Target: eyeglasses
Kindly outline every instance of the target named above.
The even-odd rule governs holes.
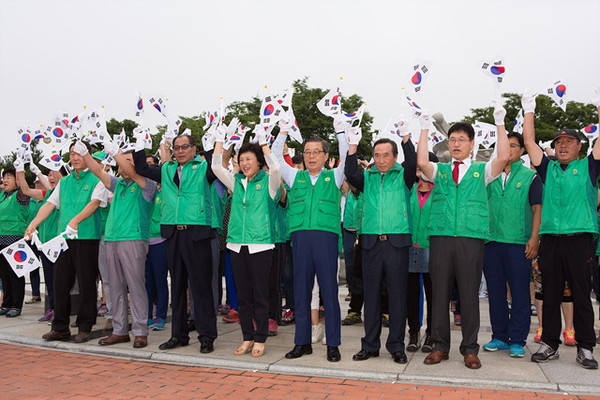
[[[455,138],[450,138],[449,141],[449,143],[454,144],[458,143],[458,144],[462,145],[468,142],[469,142],[469,140],[464,138],[457,139]]]
[[[320,150],[316,150],[312,151],[304,151],[304,156],[308,156],[309,157],[313,156],[317,157],[318,156],[322,153],[326,153],[324,151]]]
[[[185,144],[183,145],[179,145],[173,146],[173,150],[176,151],[182,150],[184,151],[193,146],[189,144]]]

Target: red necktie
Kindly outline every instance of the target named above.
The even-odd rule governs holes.
[[[453,180],[454,180],[456,184],[458,184],[459,170],[459,165],[464,163],[461,161],[454,161],[453,163],[454,165],[452,173]]]

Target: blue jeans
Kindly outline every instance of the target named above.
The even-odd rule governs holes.
[[[166,249],[166,242],[163,242],[149,246],[145,267],[145,271],[146,289],[148,297],[148,318],[153,319],[154,302],[155,298],[154,294],[156,289],[156,317],[166,319],[169,299],[169,294],[167,280],[167,275],[168,267]]]

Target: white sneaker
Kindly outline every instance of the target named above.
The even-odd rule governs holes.
[[[326,336],[326,331],[324,323],[322,326],[323,326],[323,336],[321,341],[322,345],[327,345]]]
[[[324,336],[324,333],[323,326],[320,324],[316,325],[312,325],[312,330],[311,341],[313,344],[317,343],[322,340]]]

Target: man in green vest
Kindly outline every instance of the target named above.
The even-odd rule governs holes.
[[[188,282],[191,287],[194,316],[194,325],[198,333],[201,354],[214,351],[213,341],[217,338],[216,315],[212,286],[213,269],[211,243],[214,233],[212,227],[212,206],[210,185],[216,178],[210,166],[211,152],[206,152],[206,161],[196,155],[197,149],[194,137],[182,134],[174,138],[172,148],[175,159],[164,162],[161,167],[147,165],[145,152],[141,149],[134,153],[135,170],[140,175],[161,183],[163,199],[161,221],[161,236],[167,240],[167,254],[171,277],[171,292],[173,317],[171,338],[159,346],[162,351],[188,345],[189,337],[187,326],[187,290]]]
[[[512,132],[507,135],[510,148],[510,160],[501,175],[487,186],[490,217],[490,241],[485,245],[483,270],[486,278],[489,300],[489,310],[492,329],[492,341],[482,346],[485,351],[509,350],[511,357],[522,358],[525,354],[524,346],[530,329],[530,293],[531,259],[536,257],[539,244],[539,230],[542,207],[542,182],[534,171],[524,166],[521,159],[525,149],[522,134]],[[509,286],[512,303],[510,313],[507,300],[507,285]]]
[[[551,162],[536,143],[534,122],[535,96],[523,96],[522,103],[524,114],[523,134],[526,148],[531,160],[544,184],[543,203],[540,230],[541,237],[538,260],[542,273],[542,284],[544,295],[541,346],[530,358],[535,362],[544,362],[559,358],[558,348],[560,343],[561,318],[560,309],[565,281],[571,286],[574,305],[574,316],[573,320],[578,351],[576,361],[588,369],[598,369],[598,364],[592,353],[595,345],[594,314],[590,298],[591,284],[591,274],[595,252],[594,239],[598,232],[596,207],[598,196],[598,176],[600,172],[600,145],[597,139],[591,154],[587,158],[579,159],[581,143],[577,130],[565,129],[558,132],[553,140],[557,160]],[[592,103],[600,110],[600,87],[597,91]]]
[[[108,269],[113,321],[113,332],[107,337],[99,340],[99,345],[110,345],[130,341],[128,330],[128,304],[131,309],[132,321],[132,331],[134,335],[134,348],[142,348],[147,346],[148,329],[147,324],[148,299],[145,286],[145,262],[148,249],[149,227],[156,189],[156,183],[135,173],[131,152],[113,156],[119,167],[119,178],[109,175],[93,158],[82,141],[78,141],[73,148],[75,152],[82,156],[90,171],[99,178],[106,188],[114,194],[109,214],[107,219],[104,239],[106,244],[107,264]]]
[[[486,186],[499,176],[509,159],[509,149],[504,126],[505,109],[498,104],[493,114],[497,127],[497,156],[486,163],[482,162],[472,162],[471,155],[475,145],[473,127],[466,123],[456,123],[448,131],[449,152],[452,158],[450,163],[431,163],[429,158],[427,133],[432,119],[427,113],[421,116],[422,128],[417,153],[417,163],[422,172],[423,178],[435,184],[431,197],[431,207],[429,228],[430,244],[430,274],[433,292],[432,319],[432,338],[435,345],[433,350],[424,360],[424,364],[435,364],[447,359],[450,348],[450,327],[448,313],[453,281],[456,280],[460,294],[462,325],[462,339],[460,350],[467,368],[476,369],[482,366],[477,354],[479,350],[477,339],[480,324],[478,292],[482,274],[484,242],[489,236],[489,213]]]
[[[33,233],[39,225],[51,215],[55,208],[60,209],[58,225],[58,232],[67,236],[68,250],[60,254],[55,264],[54,275],[55,317],[52,323],[52,330],[42,336],[46,340],[64,340],[70,337],[69,327],[71,307],[71,298],[70,291],[76,278],[78,282],[81,302],[76,322],[79,331],[74,341],[78,343],[88,342],[92,326],[96,323],[97,307],[96,309],[97,293],[96,282],[98,274],[98,251],[101,232],[101,221],[100,208],[106,207],[107,191],[103,184],[88,170],[82,157],[72,149],[76,143],[71,143],[69,154],[73,172],[68,176],[60,180],[55,189],[25,232],[26,237]],[[88,143],[83,142],[87,149],[92,150]]]
[[[285,357],[291,359],[312,353],[311,338],[311,319],[310,306],[313,285],[316,273],[325,309],[325,317],[327,352],[327,361],[338,362],[341,357],[338,347],[341,343],[340,309],[338,295],[338,239],[341,234],[341,211],[340,207],[341,193],[340,188],[344,181],[344,167],[348,144],[345,134],[345,121],[336,119],[334,126],[338,138],[340,159],[338,167],[329,170],[323,169],[329,157],[329,144],[321,138],[313,137],[304,142],[303,154],[306,170],[299,170],[288,165],[284,160],[283,151],[289,125],[284,124],[277,138],[273,144],[273,152],[276,156],[281,167],[283,181],[290,189],[288,193],[289,206],[288,210],[289,226],[292,241],[295,315],[295,346]]]
[[[412,245],[409,201],[411,189],[415,181],[416,167],[416,155],[408,130],[408,120],[403,120],[402,125],[402,148],[405,160],[402,166],[398,162],[398,148],[396,142],[387,138],[377,140],[373,145],[373,153],[374,165],[363,173],[358,170],[357,149],[361,134],[349,136],[350,146],[345,172],[348,182],[358,190],[364,193],[364,210],[362,214],[362,232],[363,264],[364,322],[365,335],[361,340],[361,350],[353,356],[353,360],[360,361],[379,356],[381,327],[381,289],[384,284],[387,288],[389,311],[389,333],[385,344],[395,363],[406,364],[407,360],[404,341],[406,322],[406,295],[408,272],[408,248]]]

